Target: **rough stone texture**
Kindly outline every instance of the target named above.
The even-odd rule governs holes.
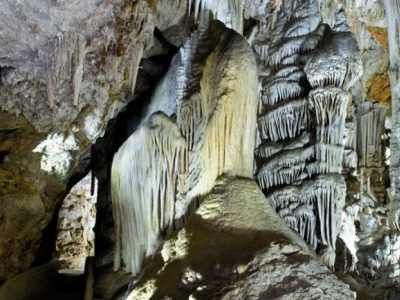
[[[53,177],[49,176],[44,172],[40,170],[39,155],[28,151],[23,151],[8,155],[6,160],[0,166],[0,260],[0,281],[17,273],[29,267],[29,266],[35,258],[36,252],[41,236],[41,232],[49,221],[55,208],[56,200],[62,196],[65,186]]]
[[[193,73],[191,79],[184,82],[190,95],[206,97],[210,103],[225,96],[231,88],[229,84],[222,87],[211,72],[220,55],[213,55],[208,61],[208,70],[199,71],[215,42],[206,35],[197,35],[201,42],[185,48],[186,37],[197,27],[202,28],[200,20],[208,14],[205,8],[210,8],[218,18],[241,33],[241,26],[250,44],[257,40],[265,45],[275,24],[279,26],[278,13],[281,4],[288,6],[292,1],[245,0],[221,1],[206,0],[190,1],[119,0],[59,1],[41,0],[23,1],[3,0],[0,4],[0,109],[0,281],[13,276],[33,264],[42,263],[37,254],[43,230],[49,222],[57,205],[63,198],[72,175],[86,172],[91,143],[102,134],[107,122],[131,100],[131,107],[148,101],[132,94],[137,76],[136,93],[152,86],[153,77],[147,76],[169,66],[164,55],[177,52],[177,46],[185,49],[181,58],[195,61],[191,70],[181,70],[173,63],[163,87],[153,94],[153,112],[162,108],[174,121],[188,115],[176,109],[174,93],[177,81],[184,77],[178,75]],[[384,295],[375,287],[390,288],[399,284],[399,205],[397,188],[399,154],[398,139],[399,58],[398,0],[321,1],[319,3],[325,21],[333,26],[333,18],[339,8],[345,8],[349,22],[360,46],[364,68],[363,78],[353,90],[354,97],[349,100],[345,130],[343,168],[348,190],[342,220],[342,227],[336,245],[340,260],[336,268],[353,272],[360,297],[382,299]],[[167,243],[154,263],[163,258],[173,264],[163,270],[170,278],[148,282],[150,286],[168,279],[174,280],[185,295],[218,294],[231,298],[242,297],[288,297],[281,294],[281,285],[287,287],[292,297],[310,298],[312,293],[325,297],[304,281],[304,267],[309,266],[317,273],[328,274],[326,269],[318,267],[314,260],[307,262],[295,246],[286,242],[270,243],[268,248],[230,267],[211,261],[211,271],[204,273],[201,268],[178,266],[182,272],[175,278],[175,262],[186,256],[179,249],[185,248],[188,231],[198,235],[197,229],[190,225]],[[52,264],[49,273],[47,266],[36,268],[5,282],[0,297],[6,299],[63,299],[56,291],[61,285]],[[249,236],[239,233],[231,239],[198,221],[205,241],[188,247],[194,253],[202,253],[218,259],[242,259],[242,254],[263,248],[247,249]],[[109,251],[114,241],[110,201],[101,203],[101,207],[109,213],[100,215],[101,224],[111,243],[100,249],[106,254],[97,260],[102,272],[96,283],[96,294],[111,297],[130,281],[130,275],[121,270],[112,274],[107,267],[113,259]],[[255,216],[261,223],[263,210],[255,211],[246,205],[251,215],[222,207],[233,216],[239,215],[238,222],[246,233],[254,231],[250,221]],[[105,165],[100,193],[102,197],[110,197],[107,181],[112,158],[97,153],[90,165]],[[118,126],[112,139],[105,139],[106,146],[114,147],[133,131],[144,112],[139,109],[140,113],[126,117],[134,119],[128,130],[121,132]],[[209,147],[217,142],[220,147],[225,143],[226,132],[211,130]],[[214,165],[221,152],[235,158],[239,154],[236,146],[226,151],[211,152],[209,162]],[[392,190],[388,189],[389,138],[392,138]],[[212,225],[221,230],[225,227],[212,217],[214,208],[218,211],[219,203],[211,205],[203,214],[211,216]],[[291,26],[286,39],[311,27],[318,18],[302,27]],[[310,141],[310,136],[303,135],[285,147],[285,151]],[[381,105],[389,107],[385,133],[381,141],[383,110]],[[275,263],[283,270],[297,275],[276,277]],[[224,119],[225,106],[222,113],[212,114],[205,121]],[[323,274],[324,282],[336,286],[336,278]],[[279,290],[271,286],[265,291],[259,290],[265,281],[273,282]],[[266,77],[272,74],[259,62],[259,73]],[[248,117],[240,115],[233,118],[249,125]],[[214,185],[214,175],[225,168],[211,175],[205,191]],[[47,250],[53,250],[53,243],[46,234]],[[228,248],[239,241],[242,252]],[[202,283],[205,279],[213,283],[203,290]],[[389,292],[388,299],[398,299],[398,294]],[[214,255],[210,252],[220,246],[224,250]],[[298,16],[305,12],[301,9],[292,12]],[[195,129],[186,132],[189,141]],[[294,85],[286,85],[281,91],[292,89]],[[260,47],[261,53],[267,53],[268,47]],[[162,284],[158,286],[161,295],[165,290]],[[196,172],[191,172],[192,178],[200,178]],[[137,70],[141,57],[146,59]],[[376,290],[366,289],[365,285],[374,286]],[[324,52],[320,57],[320,63],[324,64]],[[389,51],[391,55],[391,69],[389,69]],[[244,78],[238,87],[249,81]],[[153,25],[158,26],[153,37]],[[222,46],[221,56],[227,54]],[[69,229],[63,236],[73,233]],[[240,129],[242,123],[234,122]],[[242,99],[247,95],[244,88]],[[299,262],[293,266],[292,259]]]
[[[133,88],[125,78],[124,72],[138,72],[129,68],[139,54],[152,30],[148,19],[151,15],[145,0],[132,3],[123,0],[110,2],[99,0],[81,2],[69,1],[52,3],[47,0],[17,2],[13,1],[2,1],[1,6],[2,16],[1,21],[2,31],[0,42],[7,46],[2,48],[0,54],[1,76],[0,99],[0,108],[12,114],[22,114],[34,125],[37,130],[46,132],[57,129],[66,130],[80,115],[78,122],[92,123],[93,131],[101,130],[104,117],[112,117],[118,106],[109,100],[114,95],[123,100],[123,89],[125,84],[125,93]],[[82,127],[83,135],[92,140],[93,136]]]
[[[382,73],[384,74],[377,74],[373,75],[370,79],[371,83],[367,92],[367,98],[373,101],[376,101],[386,106],[386,107],[390,107],[391,105],[391,95],[390,82],[389,77],[387,73]]]
[[[372,37],[375,41],[379,42],[382,47],[383,47],[387,52],[389,47],[388,43],[388,39],[387,30],[386,28],[379,27],[367,26],[366,29],[371,33]]]
[[[345,182],[341,175],[344,147],[344,134],[347,105],[350,97],[347,91],[360,77],[362,73],[361,57],[354,35],[350,32],[343,11],[338,12],[332,28],[323,23],[315,1],[299,3],[287,1],[288,8],[281,10],[271,33],[265,30],[266,34],[256,37],[255,48],[266,72],[260,74],[259,80],[262,87],[260,94],[260,108],[257,122],[259,142],[255,152],[257,167],[254,177],[272,205],[289,226],[301,234],[314,249],[318,249],[326,264],[334,266],[336,238],[340,228],[340,218],[345,198]]]
[[[0,299],[27,300],[41,300],[45,299],[70,300],[82,300],[84,293],[84,279],[82,275],[67,277],[58,273],[58,265],[56,261],[51,261],[51,262],[31,268],[13,277],[0,286]]]
[[[59,273],[83,274],[85,269],[86,258],[95,254],[94,243],[95,238],[93,230],[96,219],[96,210],[95,206],[97,198],[97,183],[95,178],[89,173],[73,187],[64,200],[59,211],[58,218],[56,249],[56,256],[60,264],[59,269]]]
[[[59,201],[63,198],[67,183],[72,174],[80,172],[87,167],[79,162],[84,158],[89,147],[104,130],[108,120],[116,115],[126,104],[128,96],[132,94],[141,52],[149,41],[153,28],[151,11],[146,1],[108,1],[94,0],[82,2],[72,1],[52,1],[44,0],[15,2],[6,0],[0,3],[0,42],[3,46],[0,50],[0,171],[1,175],[0,210],[0,228],[2,233],[0,239],[0,281],[27,268],[34,261],[39,244],[42,230],[47,226]]]
[[[204,199],[199,208],[190,218],[186,227],[169,238],[151,266],[146,272],[142,281],[131,293],[127,299],[143,299],[169,297],[176,299],[235,299],[355,299],[355,294],[312,255],[303,241],[289,229],[267,203],[262,193],[250,179],[220,178],[215,187]]]
[[[313,259],[303,252],[299,251],[299,247],[292,245],[272,244],[268,250],[257,254],[255,258],[246,266],[244,271],[239,275],[239,279],[228,287],[224,289],[224,295],[221,299],[299,299],[323,299],[327,300],[332,299],[355,299],[355,292],[350,291],[346,285],[339,281],[336,276],[331,273],[318,261]],[[269,283],[267,286],[264,285],[265,281]]]

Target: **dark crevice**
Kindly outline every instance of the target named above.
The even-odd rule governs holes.
[[[0,163],[1,165],[4,161],[4,160],[8,154],[9,155],[11,152],[9,151],[0,151]]]
[[[54,211],[53,215],[49,223],[42,231],[42,237],[38,249],[36,253],[35,260],[30,267],[38,266],[48,262],[52,260],[55,248],[57,233],[57,227],[59,211],[63,201],[59,201],[59,203]]]
[[[14,133],[19,129],[15,128],[12,128],[14,129],[4,129],[0,130],[0,134],[3,135],[10,135]]]
[[[13,67],[9,66],[0,66],[0,86],[3,86],[4,84],[4,79],[7,75],[9,73],[13,71],[14,69]]]
[[[160,30],[156,27],[154,30],[154,36],[163,44],[167,47],[169,51],[167,52],[172,53],[176,53],[179,49],[179,48],[169,42],[164,36]]]

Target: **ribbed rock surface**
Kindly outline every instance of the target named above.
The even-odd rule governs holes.
[[[256,109],[256,88],[257,82],[255,60],[251,50],[244,38],[218,21],[210,21],[206,15],[198,29],[174,59],[172,67],[157,89],[147,113],[139,128],[120,148],[114,158],[111,178],[115,232],[117,239],[114,262],[115,271],[121,267],[135,276],[140,273],[143,261],[154,254],[163,236],[184,220],[191,207],[196,206],[196,198],[206,193],[212,188],[217,177],[224,173],[252,178]]]
[[[341,224],[340,216],[344,204],[346,185],[341,173],[344,149],[343,137],[349,96],[346,92],[362,74],[361,59],[356,41],[347,24],[343,11],[338,11],[333,29],[321,22],[321,16],[316,2],[297,3],[288,1],[279,14],[272,32],[265,31],[265,35],[259,36],[255,43],[255,48],[266,72],[260,72],[260,81],[262,85],[260,108],[258,119],[259,145],[255,151],[257,166],[255,178],[273,206],[289,226],[301,234],[314,249],[318,248],[325,262],[332,267],[335,259],[336,238]]]

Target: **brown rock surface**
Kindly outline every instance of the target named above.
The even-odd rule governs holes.
[[[382,47],[386,50],[388,50],[388,42],[387,38],[388,38],[387,34],[387,30],[386,28],[378,27],[366,26],[367,30],[371,33],[373,39],[380,43]]]
[[[377,101],[382,104],[388,107],[390,107],[391,103],[391,95],[390,82],[389,77],[387,73],[384,73],[380,74],[374,74],[370,80],[370,85],[367,94],[367,99],[370,100]]]

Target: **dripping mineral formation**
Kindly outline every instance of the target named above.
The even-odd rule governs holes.
[[[305,2],[280,12],[274,28],[271,33],[267,32],[270,37],[270,44],[257,43],[258,54],[268,75],[261,74],[260,81],[262,85],[260,111],[258,118],[259,145],[256,150],[257,171],[255,177],[271,204],[290,227],[299,232],[314,249],[318,248],[325,263],[330,266],[334,266],[336,240],[341,224],[341,216],[345,198],[346,183],[341,175],[344,146],[343,141],[346,113],[349,95],[345,92],[362,75],[362,64],[357,43],[345,20],[344,11],[338,11],[333,29],[320,21],[322,20],[315,2]],[[262,51],[267,46],[268,52]]]
[[[400,87],[400,4],[398,0],[327,1],[323,0],[157,0],[18,1],[2,0],[0,4],[0,233],[0,299],[395,299],[400,299],[400,170]]]

